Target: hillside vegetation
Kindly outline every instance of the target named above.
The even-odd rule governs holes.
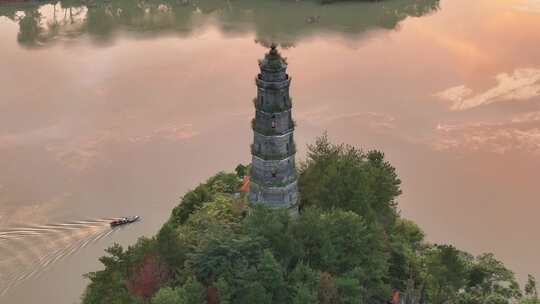
[[[301,199],[301,213],[294,219],[284,210],[270,210],[261,206],[248,207],[244,195],[235,193],[241,183],[245,167],[239,166],[236,173],[219,173],[186,194],[156,236],[152,238],[141,238],[136,244],[124,250],[119,244],[107,249],[107,255],[100,259],[105,268],[87,275],[90,281],[83,298],[83,304],[112,303],[189,304],[211,303],[228,304],[278,303],[309,304],[387,303],[398,300],[404,303],[504,304],[508,303],[539,304],[534,277],[530,277],[522,292],[513,273],[490,253],[474,256],[449,245],[430,244],[424,240],[424,232],[416,225],[398,214],[396,199],[401,194],[400,181],[395,170],[378,151],[363,152],[353,147],[331,144],[324,135],[309,147],[306,161],[299,168],[299,184]]]

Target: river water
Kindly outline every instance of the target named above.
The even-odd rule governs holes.
[[[81,275],[100,268],[97,258],[115,241],[127,246],[142,235],[154,235],[182,194],[216,172],[250,162],[252,99],[256,93],[253,79],[257,72],[257,59],[262,57],[270,41],[280,43],[289,64],[299,160],[303,158],[306,144],[326,130],[333,141],[349,143],[367,149],[382,149],[398,170],[403,182],[403,195],[399,198],[400,213],[422,225],[430,241],[453,244],[472,253],[493,252],[523,279],[530,273],[540,276],[538,180],[540,176],[540,0],[392,0],[371,3],[349,2],[321,5],[314,1],[243,0],[153,1],[114,0],[106,2],[74,0],[0,6],[0,293],[0,303],[77,304],[86,282]],[[112,232],[106,223],[110,217],[141,214],[143,222]]]

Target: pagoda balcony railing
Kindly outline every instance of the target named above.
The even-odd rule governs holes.
[[[289,86],[292,78],[288,77],[287,79],[276,81],[267,81],[262,79],[258,77],[255,77],[256,84],[257,86],[272,89],[281,89],[286,87]]]
[[[284,105],[281,103],[279,104],[272,104],[269,106],[259,106],[257,105],[255,106],[258,111],[266,113],[279,113],[289,111],[293,108],[292,107],[291,103],[288,103]]]
[[[281,72],[277,78],[276,75],[276,74],[267,75],[266,80],[263,76],[263,74],[259,73],[256,77],[257,79],[268,82],[278,82],[285,81],[289,79],[289,74],[285,73],[281,74]],[[269,76],[271,77],[268,77]],[[282,77],[283,76],[285,77]],[[274,78],[276,79],[273,79]]]
[[[259,111],[263,113],[270,114],[280,113],[290,111],[292,110],[292,106],[293,98],[289,97],[285,103],[273,103],[269,105],[268,104],[264,106],[259,102],[257,98],[253,98],[253,104],[257,111]]]
[[[282,160],[290,157],[296,154],[296,146],[293,142],[290,146],[288,153],[263,153],[259,151],[256,149],[254,144],[251,144],[251,151],[252,155],[253,155],[260,158],[264,160]]]
[[[298,181],[297,180],[297,175],[295,174],[289,178],[285,180],[274,181],[266,182],[261,181],[255,177],[253,176],[250,177],[250,182],[254,183],[258,185],[273,188],[282,188],[293,184]]]

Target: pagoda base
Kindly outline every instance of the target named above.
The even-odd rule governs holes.
[[[261,204],[273,209],[279,209],[283,208],[287,209],[291,209],[291,213],[298,213],[298,197],[297,182],[295,181],[283,187],[272,187],[262,186],[252,181],[250,185],[249,199],[252,204]]]

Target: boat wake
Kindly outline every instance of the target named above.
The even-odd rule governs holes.
[[[14,227],[0,231],[0,296],[6,294],[10,289],[31,278],[37,277],[50,267],[59,261],[75,254],[83,248],[108,236],[117,229],[111,229],[109,218],[92,220],[53,224],[38,226]]]

